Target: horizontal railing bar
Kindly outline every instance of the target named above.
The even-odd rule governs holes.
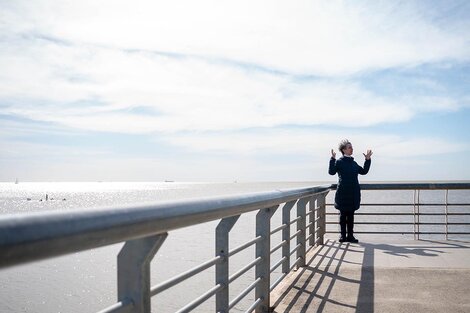
[[[447,222],[449,223],[441,222],[356,222],[353,224],[358,225],[470,225],[470,223],[458,222]],[[338,225],[338,222],[326,222],[326,224],[331,225]]]
[[[275,265],[273,265],[270,269],[270,273],[271,273],[275,270],[281,265],[282,265],[285,260],[287,260],[287,256],[282,257]]]
[[[153,296],[165,290],[170,288],[179,283],[205,270],[209,268],[222,261],[222,256],[218,256],[193,268],[174,277],[166,281],[151,288],[150,294]]]
[[[445,206],[447,205],[444,203],[420,203],[412,204],[414,203],[406,204],[389,204],[385,203],[381,204],[372,204],[374,203],[368,204],[362,204],[361,202],[361,206],[411,206],[418,205],[422,207],[425,206]],[[470,203],[450,203],[446,206],[470,206]]]
[[[213,296],[220,290],[223,288],[223,284],[218,284],[196,299],[184,307],[177,311],[177,313],[184,313],[189,312]]]
[[[289,273],[283,273],[270,287],[270,291],[273,291],[282,281],[288,274]]]
[[[313,220],[315,221],[313,222],[316,222],[321,219],[321,216],[319,216]]]
[[[79,209],[42,212],[27,214],[8,214],[0,217],[0,267],[46,258],[108,245],[120,242],[144,237],[180,228],[223,218],[278,205],[283,203],[326,193],[330,190],[336,189],[336,184],[315,187],[280,190],[242,195],[228,196],[191,200],[183,200],[141,205],[130,205],[97,209]],[[470,189],[470,182],[437,182],[435,183],[371,183],[361,184],[362,190],[437,190]]]
[[[270,233],[272,235],[281,230],[286,228],[287,227],[289,226],[287,224],[283,224],[278,227],[272,230]]]
[[[418,183],[414,182],[410,183],[361,183],[360,186],[362,190],[447,190],[470,189],[470,182],[467,181],[463,182],[445,182],[423,183]],[[334,184],[332,188],[336,189],[336,184]]]
[[[296,247],[293,247],[295,248],[291,250],[289,255],[291,256],[293,254],[303,245],[299,243],[299,244],[296,245]]]
[[[262,298],[258,298],[245,312],[246,313],[250,313],[254,311],[262,302],[263,300]]]
[[[306,228],[308,228],[313,225],[313,221],[309,223],[306,225]]]
[[[228,255],[231,256],[232,256],[241,251],[262,240],[264,238],[261,236],[257,236],[257,237],[251,240],[246,243],[239,246],[230,251]]]
[[[306,237],[306,241],[307,241],[316,233],[311,233]]]
[[[122,313],[131,312],[133,306],[133,302],[129,299],[125,299],[127,300],[120,301],[96,313]]]
[[[424,213],[420,212],[412,213],[414,212],[406,213],[381,213],[383,212],[377,213],[365,213],[359,212],[361,213],[355,213],[355,217],[357,215],[366,215],[371,216],[378,215],[376,216],[391,215],[396,215],[409,216],[420,215],[427,216],[425,215],[432,216],[442,216],[447,215],[452,216],[450,215],[459,216],[465,216],[470,215],[470,212],[466,213],[462,212],[462,213]],[[338,213],[326,213],[326,215],[337,216],[340,214]]]
[[[273,253],[288,243],[285,239],[284,241],[283,241],[276,246],[270,250],[271,255]]]
[[[302,216],[299,216],[289,222],[289,225],[292,225],[293,224],[302,218]]]
[[[291,240],[298,236],[302,231],[303,230],[299,230],[291,236],[290,239]]]
[[[259,277],[246,288],[236,297],[229,303],[229,309],[231,309],[248,294],[261,282],[262,279],[263,278]]]
[[[447,205],[444,203],[361,203],[361,206],[412,206],[417,205],[422,206],[445,206]],[[446,206],[470,206],[470,203],[450,203]],[[329,203],[325,205],[330,207],[335,205],[334,204]]]
[[[109,245],[124,241],[145,237],[181,228],[274,206],[301,198],[312,196],[331,189],[331,185],[323,186],[280,190],[247,194],[162,202],[150,204],[132,205],[99,208],[62,210],[42,212],[35,212],[27,214],[8,214],[0,216],[0,267],[10,266],[26,262]]]
[[[355,231],[355,233],[362,234],[399,234],[404,235],[411,234],[415,234],[436,235],[443,235],[447,234],[448,235],[469,235],[470,233],[470,232],[428,232],[418,231],[414,232],[410,231]],[[339,234],[339,231],[326,231],[326,233],[330,233],[330,234],[334,233]]]
[[[414,215],[414,213],[410,213],[406,212],[407,213],[388,212],[369,212],[371,213],[363,212],[355,212],[354,214],[355,216],[360,215],[375,215],[379,216],[390,215]],[[327,212],[326,211],[325,215],[330,216],[339,216],[339,213]]]
[[[229,283],[231,283],[238,278],[255,266],[260,263],[262,259],[261,257],[257,257],[257,258],[235,273],[230,276],[229,279]]]

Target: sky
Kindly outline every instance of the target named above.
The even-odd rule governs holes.
[[[470,1],[107,1],[0,1],[0,181],[118,181],[335,181],[327,172],[331,148],[337,150],[339,141],[347,137],[353,144],[355,160],[362,165],[367,148],[373,151],[371,171],[362,181],[433,180],[469,180],[470,126]]]

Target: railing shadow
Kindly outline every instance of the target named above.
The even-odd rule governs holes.
[[[376,274],[374,269],[381,260],[377,258],[381,255],[388,255],[399,260],[403,258],[412,258],[413,256],[435,258],[447,253],[446,248],[468,248],[470,246],[453,242],[442,242],[426,241],[434,245],[428,247],[423,241],[423,244],[399,244],[363,242],[356,244],[345,243],[341,244],[334,240],[328,239],[323,246],[319,247],[311,253],[307,255],[308,261],[305,267],[299,269],[289,281],[289,285],[284,288],[274,303],[274,312],[280,313],[285,312],[295,313],[300,312],[327,312],[354,311],[359,313],[374,312],[374,299],[377,297],[375,287]]]
[[[437,244],[441,245],[446,248],[457,248],[462,249],[460,248],[466,249],[470,248],[469,244],[470,244],[469,240],[454,239],[450,239],[443,241],[439,241],[427,239],[420,239],[420,242],[424,242],[428,243]]]
[[[380,250],[384,252],[382,253],[388,254],[393,256],[404,257],[408,258],[410,254],[411,255],[424,256],[434,257],[440,254],[445,252],[441,250],[432,249],[427,247],[415,247],[411,246],[409,247],[390,244],[386,244],[363,243],[359,244],[364,248],[365,251],[369,251]],[[363,263],[363,267],[366,266],[373,266],[373,259],[371,260],[365,258]],[[372,262],[372,264],[368,263]]]
[[[318,248],[313,255],[309,255],[309,260],[305,267],[298,270],[292,283],[281,295],[274,304],[275,309],[282,301],[283,305],[281,310],[274,310],[274,312],[299,312],[304,313],[309,312],[322,312],[326,311],[325,307],[329,303],[343,308],[343,310],[354,309],[358,312],[373,312],[373,270],[364,271],[359,280],[346,276],[347,274],[340,272],[341,266],[345,264],[361,265],[361,263],[353,262],[345,259],[348,252],[357,253],[363,253],[363,251],[357,249],[348,243],[344,244],[340,244],[333,240],[327,240],[324,246]],[[360,300],[357,306],[346,302],[332,295],[334,287],[337,282],[357,285],[359,289]],[[363,256],[369,255],[373,257],[373,253],[368,253]]]

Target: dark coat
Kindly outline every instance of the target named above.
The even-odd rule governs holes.
[[[333,158],[330,159],[329,168],[329,174],[334,175],[338,172],[338,184],[335,197],[335,208],[341,211],[354,211],[359,209],[361,198],[360,186],[358,179],[358,174],[364,175],[368,173],[371,164],[371,160],[365,160],[364,167],[359,166],[352,157],[345,157],[343,156],[337,160]]]

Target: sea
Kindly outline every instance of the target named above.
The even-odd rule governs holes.
[[[117,299],[117,255],[123,243],[113,245],[26,264],[0,269],[0,312],[21,312],[42,313],[65,312],[69,313],[97,312],[115,303]],[[83,210],[99,207],[107,207],[206,197],[242,194],[323,185],[333,182],[243,182],[218,183],[168,182],[17,182],[0,183],[0,217],[16,214],[27,215],[32,212]],[[151,286],[156,285],[180,273],[190,269],[214,257],[215,231],[218,220],[172,231],[151,262]],[[175,312],[214,286],[214,267],[151,298],[152,312]],[[414,191],[362,191],[362,203],[401,203],[410,205],[397,207],[387,206],[364,206],[357,212],[413,212]],[[255,211],[242,215],[230,233],[230,245],[233,249],[255,237]],[[254,259],[255,251],[253,246],[230,258],[230,272],[234,273]],[[413,225],[368,225],[356,224],[355,231],[382,231],[405,232],[413,231]],[[234,298],[254,280],[254,270],[250,270],[230,285],[230,299]],[[356,216],[356,223],[367,221],[394,222],[412,222],[413,216]],[[420,191],[420,202],[444,204],[445,190]],[[470,190],[449,190],[448,197],[450,203],[470,203]],[[390,235],[384,234],[365,235],[356,236],[361,240],[386,238],[413,239],[413,235],[399,234]],[[255,299],[253,292],[230,311],[243,313]],[[337,216],[330,214],[327,218],[327,232],[338,232]],[[213,298],[197,308],[194,312],[213,312],[215,306]],[[420,206],[420,212],[445,212],[445,205],[435,206]],[[441,225],[422,225],[420,231],[444,231],[445,227]],[[443,222],[444,216],[421,216],[421,222]],[[449,231],[470,232],[470,226],[466,225],[449,226]],[[469,216],[450,216],[448,222],[470,222]],[[281,225],[281,209],[272,217],[272,228]],[[449,212],[470,212],[470,206],[451,206]],[[421,235],[422,240],[444,240],[444,235]],[[459,240],[470,240],[470,235],[453,235],[448,239]],[[280,232],[272,236],[272,248],[281,241]],[[281,258],[279,249],[272,257],[272,265]],[[327,203],[333,203],[334,191],[327,195]],[[279,268],[272,276],[272,282],[281,275]],[[328,233],[327,238],[337,239],[337,233]],[[327,212],[335,213],[333,206],[327,206]],[[296,213],[292,209],[292,219]]]

